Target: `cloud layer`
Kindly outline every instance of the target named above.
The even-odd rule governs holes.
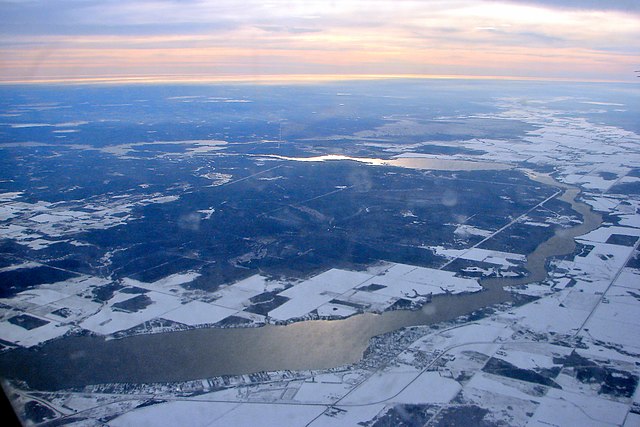
[[[640,7],[636,1],[552,0],[456,0],[452,1],[424,0],[261,1],[144,0],[133,2],[110,0],[14,0],[0,2],[0,80],[11,80],[113,77],[203,77],[320,74],[430,74],[634,80],[640,51]]]

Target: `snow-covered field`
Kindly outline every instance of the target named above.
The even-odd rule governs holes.
[[[156,193],[144,194],[124,194],[117,196],[95,198],[88,202],[73,200],[53,203],[41,201],[36,202],[22,201],[22,192],[0,193],[0,236],[13,240],[34,250],[40,250],[57,243],[67,242],[75,245],[74,236],[86,231],[111,228],[125,224],[136,219],[132,212],[135,208],[152,204],[169,203],[178,200],[179,196]]]
[[[0,313],[0,337],[5,341],[28,347],[63,335],[71,330],[80,328],[101,335],[109,335],[129,330],[155,319],[163,319],[191,327],[213,325],[231,316],[237,316],[261,323],[268,321],[264,316],[244,311],[252,305],[251,299],[270,291],[288,300],[268,313],[268,318],[277,321],[299,320],[315,312],[320,317],[343,318],[362,312],[382,312],[402,298],[424,303],[431,295],[480,291],[481,287],[476,280],[455,277],[454,273],[403,264],[386,263],[384,269],[378,268],[368,272],[360,272],[332,269],[303,281],[288,283],[270,280],[260,275],[255,275],[212,292],[189,291],[182,287],[197,278],[199,274],[192,272],[175,274],[151,283],[130,279],[121,280],[122,289],[115,290],[110,298],[102,303],[90,298],[90,290],[111,285],[108,280],[85,276],[24,291],[13,297],[0,300],[4,307]],[[19,314],[26,314],[45,320],[48,324],[28,330],[8,320]],[[142,295],[144,301],[143,308],[128,308],[135,302],[141,300]],[[373,284],[379,285],[371,290],[357,290]],[[55,315],[62,309],[66,316]]]
[[[563,182],[579,185],[588,192],[581,196],[597,210],[618,218],[618,224],[607,224],[577,239],[590,250],[570,258],[553,260],[548,280],[518,290],[541,298],[517,308],[506,309],[480,321],[443,330],[426,328],[422,336],[380,367],[347,381],[334,375],[324,381],[322,376],[309,373],[309,380],[288,382],[280,387],[298,389],[294,395],[283,394],[277,402],[309,403],[308,410],[296,425],[353,425],[404,413],[414,417],[418,408],[403,405],[418,404],[427,418],[434,421],[476,412],[483,420],[504,425],[540,426],[545,425],[638,425],[639,399],[636,390],[640,369],[637,365],[640,337],[637,333],[640,314],[640,271],[625,266],[630,258],[637,254],[638,241],[632,246],[617,243],[611,235],[640,236],[639,201],[627,196],[606,193],[617,182],[625,182],[625,176],[632,166],[640,164],[637,146],[640,136],[619,129],[591,124],[587,121],[561,117],[545,107],[525,108],[505,100],[502,117],[520,119],[540,126],[520,142],[495,140],[465,142],[470,149],[481,145],[488,153],[480,156],[484,160],[523,161],[555,165]],[[358,274],[340,275],[343,280],[362,285],[373,283],[390,286],[366,295],[397,295],[393,291],[406,292],[408,287],[397,284],[396,268],[404,280],[434,288],[452,279],[420,271],[410,274],[398,265],[370,279]],[[523,261],[522,255],[476,249],[456,250],[433,247],[437,254],[501,265]],[[330,298],[320,290],[304,310],[299,312],[279,310],[283,317],[300,313]],[[607,378],[627,378],[631,385],[627,388],[607,385]],[[597,369],[588,375],[581,373],[580,363]],[[609,172],[618,176],[615,180],[601,178],[598,172]],[[352,301],[364,300],[361,290],[351,293]],[[143,415],[139,410],[127,414],[130,420]],[[243,402],[241,387],[236,396],[236,402]],[[319,402],[325,405],[323,413],[316,409]],[[355,286],[343,283],[343,291]],[[573,357],[581,357],[581,363],[573,362]],[[294,287],[286,292],[295,295]],[[419,282],[429,276],[429,282]]]
[[[583,250],[551,261],[549,278],[514,290],[535,299],[520,306],[502,305],[483,318],[472,321],[462,318],[447,324],[408,328],[372,340],[371,350],[360,363],[324,371],[276,373],[196,380],[189,383],[139,385],[99,394],[90,386],[83,392],[43,393],[36,395],[63,416],[76,417],[79,410],[84,418],[75,425],[96,425],[98,419],[109,419],[109,425],[290,425],[295,426],[396,425],[395,419],[426,420],[434,425],[443,420],[513,426],[583,425],[588,426],[640,426],[640,270],[637,265],[640,224],[640,196],[612,192],[616,184],[638,182],[636,177],[627,175],[640,164],[640,136],[626,130],[566,116],[553,108],[553,101],[523,103],[512,98],[499,101],[500,112],[473,117],[491,119],[515,119],[535,126],[521,140],[479,139],[454,141],[460,146],[485,152],[478,155],[453,155],[453,159],[508,163],[526,162],[554,168],[559,181],[582,188],[582,199],[607,217],[601,227],[576,239]],[[362,310],[383,311],[401,298],[419,300],[438,294],[479,291],[479,282],[439,270],[389,262],[369,271],[329,270],[304,280],[288,282],[271,281],[257,275],[209,293],[189,291],[181,286],[196,278],[195,272],[172,276],[151,284],[126,279],[122,285],[144,289],[148,305],[136,311],[119,310],[117,305],[137,296],[118,289],[103,305],[84,297],[94,288],[109,284],[87,276],[38,287],[1,301],[0,339],[28,347],[81,327],[103,335],[119,332],[156,318],[191,326],[215,323],[229,316],[241,316],[254,298],[268,291],[287,300],[268,312],[268,318],[280,321],[301,320],[307,316],[346,317]],[[60,232],[69,221],[90,221],[89,217],[73,215],[73,208],[44,205],[20,205],[18,193],[0,194],[0,218],[28,220],[34,225],[27,229],[15,224],[1,231],[36,248],[46,236]],[[524,255],[472,248],[460,249],[433,246],[432,251],[450,258],[484,262],[504,268],[525,261]],[[363,138],[395,136],[419,131],[409,119],[403,119],[355,136]],[[7,320],[21,313],[49,322],[29,331]],[[486,230],[462,227],[456,233],[490,237]],[[22,403],[30,399],[30,391],[15,386]],[[68,310],[67,318],[55,317],[62,307]],[[90,222],[84,226],[108,226],[112,223]],[[120,147],[119,156],[136,147]],[[104,207],[127,212],[128,206]]]
[[[268,313],[270,317],[277,320],[288,320],[302,317],[317,309],[319,312],[328,313],[336,317],[342,317],[340,309],[333,310],[337,305],[330,302],[334,300],[364,306],[367,311],[383,311],[401,298],[423,301],[433,295],[449,293],[476,292],[482,289],[476,280],[457,277],[451,272],[402,264],[390,263],[386,269],[379,273],[375,274],[334,269],[324,272],[280,293],[280,295],[291,299]],[[348,309],[345,314],[355,312]]]

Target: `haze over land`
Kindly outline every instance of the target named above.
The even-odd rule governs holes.
[[[147,425],[240,426],[367,426],[640,426],[640,153],[640,3],[632,0],[454,0],[238,1],[171,0],[0,0],[0,383],[24,425],[115,426]]]
[[[383,425],[407,415],[413,424],[441,425],[468,418],[491,425],[573,424],[612,418],[617,425],[631,425],[638,420],[638,295],[640,223],[638,94],[626,84],[407,79],[295,85],[245,85],[5,86],[1,88],[0,201],[0,374],[20,416],[30,422],[130,425],[145,422],[251,425],[257,414],[269,425]]]

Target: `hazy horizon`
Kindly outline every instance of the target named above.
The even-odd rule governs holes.
[[[339,3],[278,1],[216,2],[193,0],[147,0],[140,2],[62,0],[53,2],[38,0],[0,1],[0,83],[44,82],[213,81],[301,81],[398,77],[453,78],[503,78],[516,79],[637,82],[640,47],[640,7],[634,1],[604,2],[569,0],[556,2],[491,0],[477,1],[344,1]]]

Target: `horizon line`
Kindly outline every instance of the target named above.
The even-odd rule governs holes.
[[[523,76],[477,75],[436,74],[277,74],[273,75],[220,75],[216,76],[196,75],[130,75],[114,76],[46,77],[30,79],[0,79],[0,85],[43,85],[48,84],[59,85],[102,85],[147,84],[187,84],[191,83],[210,84],[222,83],[277,84],[287,83],[294,84],[309,84],[329,82],[348,81],[419,79],[430,80],[495,80],[518,81],[563,82],[586,83],[631,83],[633,80],[598,79],[557,77]]]

